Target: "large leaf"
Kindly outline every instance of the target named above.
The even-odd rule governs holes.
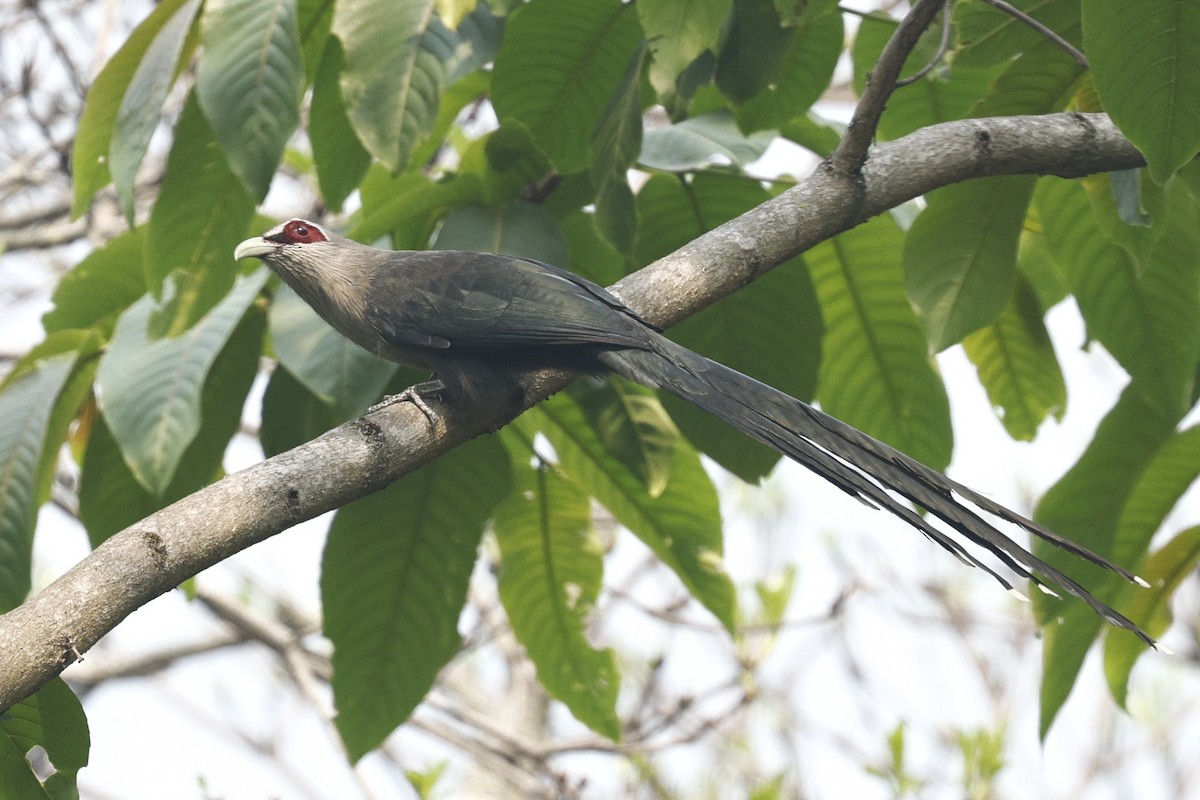
[[[453,212],[445,217],[436,241],[436,248],[442,250],[462,250],[500,253],[530,258],[557,265],[566,264],[569,256],[565,240],[555,220],[542,207],[526,202],[515,202],[501,207],[467,206]]]
[[[304,443],[337,426],[344,418],[336,414],[331,402],[317,395],[290,373],[286,367],[279,365],[272,373],[262,399],[261,424],[258,436],[264,453],[268,458]]]
[[[602,585],[603,548],[592,526],[588,495],[549,467],[529,468],[526,462],[516,476],[514,491],[495,510],[495,532],[501,558],[498,580],[499,595],[516,636],[536,666],[539,680],[551,696],[563,702],[576,718],[612,740],[620,739],[621,728],[615,707],[620,679],[614,651],[593,649],[586,636],[585,627]]]
[[[350,123],[367,150],[392,172],[404,169],[414,146],[425,136],[436,117],[440,97],[457,43],[457,36],[443,25],[437,15],[434,0],[403,0],[393,3],[381,3],[374,0],[346,0],[337,4],[334,14],[333,31],[341,41],[346,61],[341,77],[342,96]]]
[[[734,0],[733,8],[718,58],[715,77],[718,88],[733,104],[741,104],[756,95],[774,81],[796,35],[795,27],[783,27],[773,0]]]
[[[739,108],[737,114],[738,123],[744,130],[758,130],[778,127],[790,120],[804,115],[812,104],[818,100],[831,82],[834,69],[843,50],[843,28],[841,12],[836,10],[830,13],[806,14],[800,18],[781,65],[777,79]]]
[[[396,365],[362,349],[329,326],[297,295],[289,289],[280,289],[273,300],[269,315],[271,336],[275,352],[281,364],[301,383],[330,406],[335,424],[357,416],[380,398],[386,385],[396,371]]]
[[[110,164],[114,184],[123,212],[132,226],[134,219],[134,182],[137,170],[145,154],[152,135],[160,120],[161,111],[180,64],[186,41],[201,0],[187,0],[160,30],[142,58],[123,96],[113,131]]]
[[[1078,182],[1047,178],[1040,182],[1036,201],[1051,253],[1075,295],[1091,336],[1097,338],[1125,369],[1140,389],[1171,413],[1187,403],[1187,393],[1194,374],[1200,341],[1200,256],[1192,214],[1196,208],[1180,186],[1173,195],[1174,215],[1154,222],[1169,227],[1143,262],[1138,260],[1126,248],[1116,247],[1099,225],[1086,192]]]
[[[1084,68],[1069,55],[1052,42],[1044,40],[1023,53],[1013,61],[1004,63],[999,73],[988,88],[986,95],[970,108],[970,116],[980,117],[1046,113],[1064,108],[1072,98],[1079,80],[1085,72]],[[1073,30],[1067,29],[1062,32],[1068,36]]]
[[[1015,439],[1031,442],[1048,414],[1061,421],[1066,406],[1067,394],[1063,375],[1043,319],[1041,306],[1027,281],[1019,277],[1012,299],[994,323],[967,336],[963,341],[964,351],[974,366],[991,403],[1009,435]]]
[[[924,336],[904,291],[900,257],[903,247],[902,234],[891,217],[884,215],[811,249],[806,256],[826,324],[817,396],[827,412],[940,470],[949,462],[952,444],[948,401],[944,386],[931,365]]]
[[[1152,538],[1162,526],[1168,515],[1200,477],[1200,426],[1173,434],[1158,451],[1137,480],[1121,513],[1114,537],[1112,557],[1120,564],[1141,565]],[[1200,556],[1200,529],[1195,527],[1181,533],[1148,558],[1138,572],[1151,586],[1150,590],[1122,585],[1112,604],[1154,637],[1163,634],[1171,623],[1170,602],[1180,583],[1193,573]],[[1145,644],[1134,635],[1110,630],[1105,641],[1105,673],[1114,696],[1123,706],[1130,673],[1136,661],[1146,650]]]
[[[86,211],[97,191],[111,180],[109,162],[114,128],[125,94],[142,60],[162,29],[173,19],[177,11],[190,0],[163,0],[133,32],[122,47],[108,62],[90,87],[75,138],[72,156],[74,187],[71,214],[75,219]]]
[[[432,182],[421,173],[405,173],[392,179],[380,167],[369,171],[361,186],[363,205],[362,219],[350,234],[351,238],[367,242],[372,242],[414,223],[424,224],[449,208],[481,200],[483,195],[483,183],[476,174],[460,174],[439,182]],[[428,241],[410,242],[411,247],[426,246]]]
[[[576,172],[587,165],[588,145],[625,73],[628,65],[644,37],[633,5],[614,0],[534,0],[511,17],[495,66],[492,101],[500,121],[514,120],[524,124],[560,172]]]
[[[960,341],[964,336],[995,321],[1012,296],[1019,240],[1036,179],[1028,176],[1003,176],[951,185],[929,194],[927,207],[920,213],[905,239],[904,256],[905,286],[910,299],[921,315],[932,351],[938,352]]]
[[[810,399],[815,391],[822,327],[820,310],[810,278],[800,258],[781,266],[672,329],[670,336],[691,349],[802,399]],[[688,182],[662,175],[651,178],[638,194],[638,207],[644,226],[637,249],[638,263],[647,263],[674,250],[703,233],[765,201],[769,195],[759,184],[735,177],[701,173]],[[686,436],[700,449],[745,481],[756,481],[769,472],[780,456],[682,400],[667,395],[663,402]]]
[[[0,717],[0,796],[8,800],[68,800],[79,797],[76,781],[77,772],[88,764],[90,737],[86,716],[78,699],[64,681],[56,677],[32,695],[20,701]],[[42,785],[25,757],[36,747],[41,748],[55,771]]]
[[[344,55],[339,41],[335,38],[329,40],[317,73],[313,90],[309,128],[315,166],[321,192],[327,204],[335,211],[340,211],[345,200],[361,181],[370,165],[370,155],[363,147],[350,124],[342,98],[339,80],[344,66]]]
[[[627,253],[632,250],[637,228],[634,198],[627,175],[641,151],[643,126],[639,91],[647,48],[642,44],[631,58],[622,83],[611,99],[603,120],[593,136],[591,147],[591,177],[596,188],[595,215],[597,227],[618,250]]]
[[[203,51],[197,72],[196,95],[230,165],[251,196],[260,202],[264,199],[287,142],[299,123],[299,103],[305,82],[297,21],[296,0],[207,0],[202,20]]]
[[[614,378],[601,382],[577,382],[569,390],[607,450],[643,482],[651,496],[660,496],[669,481],[679,432],[652,390]]]
[[[232,266],[232,251],[244,236],[254,213],[254,201],[230,169],[215,142],[213,133],[193,96],[186,105],[179,121],[159,196],[151,214],[145,241],[144,264],[147,285],[156,297],[162,297],[164,282],[176,272],[177,283],[168,308],[159,313],[171,319],[165,330],[173,336],[187,329],[225,297],[237,276]]]
[[[1082,0],[1084,42],[1095,85],[1105,108],[1119,127],[1145,156],[1153,179],[1160,184],[1200,152],[1200,109],[1195,100],[1200,94],[1200,0]]]
[[[1183,581],[1192,576],[1200,563],[1200,527],[1192,527],[1182,532],[1147,559],[1140,575],[1151,584],[1152,589],[1127,593],[1125,602],[1121,603],[1120,610],[1146,632],[1153,636],[1160,636],[1166,631],[1173,619],[1170,602],[1175,591]],[[1127,637],[1108,636],[1105,644],[1104,655],[1105,675],[1114,698],[1122,706],[1126,705],[1129,678],[1137,660],[1147,649],[1143,641],[1130,641]]]
[[[0,394],[0,612],[9,610],[22,603],[30,587],[31,544],[36,515],[36,498],[39,466],[55,401],[71,373],[75,360],[75,353],[64,353],[41,362],[7,385]]]
[[[228,297],[182,336],[151,340],[147,331],[156,306],[151,297],[145,297],[123,314],[116,326],[110,348],[101,361],[97,377],[97,389],[103,412],[126,461],[139,484],[160,497],[170,484],[181,457],[200,428],[200,399],[207,373],[267,277],[265,269],[249,277],[242,279]]]
[[[660,95],[667,96],[675,92],[678,78],[693,61],[707,50],[716,51],[722,26],[732,6],[732,0],[643,0],[635,5],[653,56],[649,77]]]
[[[954,58],[955,64],[990,65],[1006,62],[1021,54],[1046,44],[1046,37],[1019,18],[984,2],[957,3],[954,8],[954,20],[960,48]],[[1043,24],[1076,47],[1081,46],[1080,15],[1080,0],[1016,0],[1011,4],[1025,14]]]
[[[54,308],[43,316],[42,323],[47,333],[73,328],[87,328],[104,324],[145,294],[146,290],[142,265],[143,227],[119,235],[95,249],[60,279],[52,297]]]
[[[1036,521],[1098,554],[1112,556],[1118,521],[1135,484],[1163,445],[1172,437],[1179,415],[1168,415],[1150,402],[1131,384],[1102,421],[1091,443],[1079,461],[1044,496],[1037,509]],[[1043,738],[1068,696],[1087,653],[1101,627],[1101,622],[1084,603],[1055,600],[1034,592],[1034,607],[1042,626],[1044,638],[1040,728]],[[1038,540],[1034,544],[1034,552],[1105,599],[1110,593],[1100,589],[1111,579],[1101,570]]]
[[[199,431],[180,456],[173,476],[161,495],[151,492],[134,477],[104,417],[100,416],[92,426],[83,460],[79,490],[79,514],[93,547],[98,546],[110,536],[176,500],[198,490],[220,476],[226,448],[240,427],[246,398],[257,375],[265,325],[265,314],[253,307],[240,321],[208,371],[201,390]]]
[[[522,418],[532,431],[542,431],[553,446],[565,475],[604,505],[617,520],[641,539],[680,578],[686,588],[731,632],[734,625],[734,588],[723,567],[720,516],[715,489],[694,452],[685,446],[675,447],[670,481],[660,495],[652,498],[642,481],[610,453],[579,407],[568,398],[558,394]]]
[[[496,504],[510,492],[510,458],[498,440],[485,436],[457,449],[379,492],[340,509],[331,526],[322,562],[322,596],[326,634],[334,644],[332,685],[338,714],[335,721],[351,759],[357,761],[406,720],[432,685],[438,672],[460,647],[457,625],[484,525]]]
[[[653,169],[671,172],[687,172],[699,170],[714,163],[731,163],[738,166],[743,166],[760,158],[774,137],[771,133],[760,132],[748,135],[742,133],[731,114],[726,111],[716,111],[687,119],[674,125],[656,128],[646,132],[638,160],[641,165]]]

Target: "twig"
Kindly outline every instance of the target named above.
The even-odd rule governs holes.
[[[888,98],[895,89],[900,71],[906,59],[939,10],[946,4],[947,0],[919,0],[899,24],[870,73],[851,120],[844,135],[828,161],[829,166],[837,173],[843,175],[856,175],[864,163]]]
[[[895,85],[899,88],[912,84],[929,74],[936,66],[942,62],[949,47],[952,27],[951,22],[952,3],[947,1],[943,7],[943,17],[941,37],[937,51],[927,64],[911,76],[898,80]]]
[[[1039,33],[1067,53],[1081,65],[1086,68],[1090,68],[1086,55],[1060,35],[1025,12],[1015,7],[1005,0],[982,0],[987,4],[1009,15]]]

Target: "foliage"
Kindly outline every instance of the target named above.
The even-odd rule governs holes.
[[[826,156],[828,125],[812,107],[834,80],[847,18],[832,2],[780,3],[769,0],[544,0],[469,3],[276,0],[167,0],[135,30],[92,85],[74,148],[76,216],[111,180],[131,225],[64,276],[44,321],[49,338],[20,362],[0,391],[0,611],[19,605],[30,586],[30,537],[67,433],[84,470],[79,509],[94,543],[216,477],[261,353],[279,362],[262,401],[264,449],[276,453],[358,413],[391,381],[394,368],[367,357],[319,325],[263,271],[240,276],[230,257],[234,243],[269,224],[254,212],[280,174],[349,212],[333,222],[363,240],[406,248],[479,247],[554,261],[606,284],[756,205],[788,182],[761,183],[752,164],[775,135]],[[980,1],[955,2],[950,54],[938,53],[939,24],[925,34],[903,71],[936,66],[891,98],[877,135],[888,140],[948,119],[1106,109],[1150,165],[1136,176],[988,178],[935,191],[909,230],[886,214],[795,259],[678,333],[683,341],[824,408],[940,469],[951,459],[949,404],[929,354],[962,343],[1009,434],[1026,441],[1069,400],[1043,318],[1067,293],[1078,303],[1092,341],[1114,355],[1131,381],[1081,459],[1041,503],[1040,522],[1156,580],[1156,592],[1139,596],[1059,557],[1054,563],[1158,633],[1174,588],[1198,557],[1194,527],[1148,557],[1150,539],[1200,469],[1195,429],[1176,430],[1195,401],[1200,341],[1199,123],[1200,5],[1196,0],[1022,0],[1016,3],[1088,55],[1090,72],[1051,40]],[[386,492],[344,508],[334,520],[322,578],[339,726],[352,759],[367,753],[410,715],[459,643],[456,625],[477,546],[490,520],[500,549],[500,598],[547,691],[597,732],[619,739],[617,660],[586,635],[604,564],[588,515],[590,497],[647,543],[722,626],[736,631],[734,588],[725,573],[717,497],[700,452],[749,481],[768,473],[776,459],[668,402],[622,387],[582,385],[527,414],[512,430],[410,475]],[[1084,608],[1041,597],[1037,610],[1046,634],[1042,730],[1060,709],[1101,626]],[[42,743],[66,780],[87,759],[73,711],[55,682],[21,706],[41,720],[4,739],[16,753]],[[148,215],[137,215],[133,182],[173,86],[188,96],[175,120],[165,174]],[[850,50],[860,89],[897,21],[873,15],[861,20]],[[1139,650],[1132,637],[1108,636],[1105,661],[1118,700]],[[885,776],[899,795],[912,790],[897,727]],[[998,769],[986,738],[964,743],[984,785]],[[32,797],[23,759],[6,758],[0,785]],[[649,180],[631,185],[627,170],[636,166]]]

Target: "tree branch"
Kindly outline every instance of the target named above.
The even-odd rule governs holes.
[[[918,0],[909,13],[903,18],[885,46],[879,58],[867,77],[866,83],[845,133],[828,161],[833,169],[845,175],[854,175],[866,160],[868,151],[887,101],[896,87],[903,64],[922,35],[948,0]]]
[[[399,403],[339,427],[306,444],[227,477],[159,511],[110,538],[68,572],[0,620],[0,711],[49,681],[133,611],[211,565],[284,530],[375,491],[469,439],[502,426],[526,408],[567,385],[573,377],[560,372],[542,371],[514,376],[511,393],[477,409],[440,406],[446,424],[434,432],[424,414],[409,403]],[[932,126],[875,149],[857,177],[824,165],[804,182],[619,282],[614,288],[633,309],[655,323],[668,326],[724,297],[785,260],[894,206],[939,187],[972,178],[1008,174],[1076,176],[1143,166],[1143,158],[1103,114],[1057,114],[1044,116],[977,119]]]

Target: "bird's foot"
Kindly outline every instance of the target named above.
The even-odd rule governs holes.
[[[435,430],[444,427],[445,423],[441,416],[427,404],[422,394],[437,394],[444,388],[439,381],[429,381],[408,387],[400,393],[386,396],[379,402],[371,406],[366,413],[372,413],[399,402],[410,402],[425,415]]]

